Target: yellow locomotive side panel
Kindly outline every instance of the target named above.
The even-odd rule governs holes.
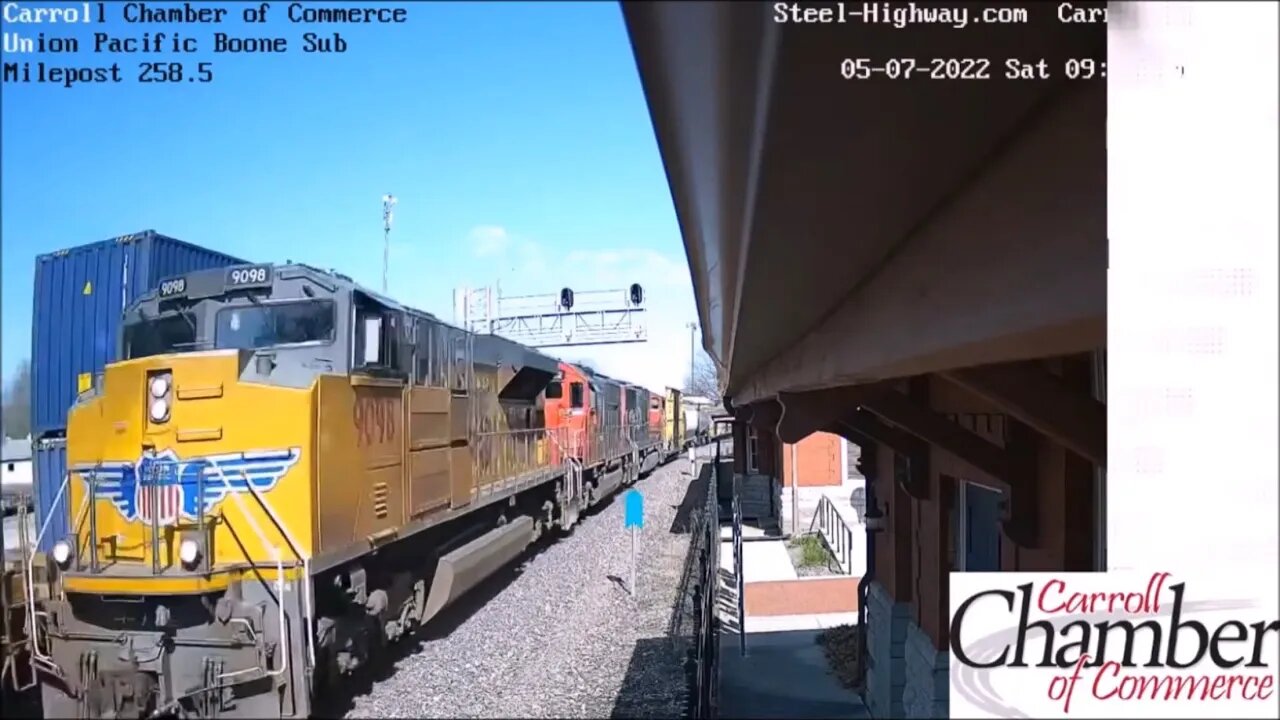
[[[393,537],[406,520],[404,471],[405,463],[404,403],[405,387],[401,381],[342,376],[325,376],[320,379],[317,426],[319,456],[315,490],[319,536],[318,551],[328,552],[356,545],[378,544]]]
[[[498,399],[499,385],[499,373],[497,368],[476,365],[473,369],[474,386],[472,397],[476,433],[474,446],[471,451],[475,466],[474,484],[477,493],[502,478],[501,470],[505,463],[503,437],[510,429],[506,413]]]
[[[450,392],[447,388],[413,387],[409,392],[408,415],[408,470],[405,494],[408,505],[408,520],[415,520],[445,508],[450,502],[452,490],[450,474],[451,458]]]
[[[205,523],[211,530],[208,552],[214,575],[255,564],[274,564],[278,550],[285,562],[292,562],[312,552],[312,390],[239,383],[239,354],[231,350],[168,356],[155,356],[112,364],[105,369],[102,394],[82,401],[69,413],[67,459],[70,476],[65,504],[72,517],[81,569],[95,561],[101,573],[82,575],[74,571],[65,574],[69,591],[155,592],[155,585],[143,577],[127,580],[129,566],[176,568],[179,539]],[[207,587],[210,578],[173,577],[172,589],[179,592],[187,581]],[[167,409],[161,422],[152,420],[152,405],[162,399]],[[83,508],[92,482],[95,497],[92,515]],[[253,493],[265,500],[265,509]]]
[[[538,402],[504,401],[500,399],[501,390],[515,377],[515,371],[509,367],[476,366],[473,371],[474,383],[471,399],[473,406],[475,432],[470,443],[476,493],[494,492],[520,476],[545,467],[549,457],[546,447],[547,437],[543,428]]]

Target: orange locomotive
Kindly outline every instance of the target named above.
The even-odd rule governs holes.
[[[545,427],[561,439],[560,446],[552,449],[552,462],[569,462],[576,474],[570,481],[579,485],[588,506],[653,469],[664,459],[661,430],[666,416],[660,414],[654,425],[651,397],[657,397],[644,388],[614,379],[592,370],[561,362],[558,377],[548,385],[545,394]]]

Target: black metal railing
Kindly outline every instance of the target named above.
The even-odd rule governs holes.
[[[854,543],[854,533],[843,516],[838,511],[830,497],[823,495],[810,524],[810,533],[816,527],[820,536],[831,552],[842,573],[852,574]]]
[[[717,461],[710,458],[704,458],[693,466],[694,476],[701,485],[702,496],[692,510],[688,523],[690,538],[680,584],[680,599],[668,629],[672,641],[684,640],[688,642],[686,667],[688,673],[689,715],[696,720],[709,720],[716,717],[719,668],[718,664],[720,624],[717,614],[717,601],[719,593],[720,539],[720,514],[716,491]]]
[[[705,549],[701,566],[700,623],[698,627],[699,648],[698,667],[698,703],[695,717],[703,720],[717,717],[718,700],[720,623],[717,614],[717,600],[719,592],[720,542],[719,508],[714,479],[720,460],[718,453],[708,480],[704,514],[704,521],[701,534]]]

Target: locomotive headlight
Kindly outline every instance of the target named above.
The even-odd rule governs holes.
[[[167,419],[169,412],[169,408],[168,401],[163,398],[155,398],[150,405],[150,417],[153,422],[162,422]]]
[[[54,545],[51,552],[52,557],[56,565],[61,569],[65,570],[70,564],[72,557],[72,546],[67,540],[59,540]]]
[[[151,380],[150,387],[150,391],[153,398],[164,398],[169,389],[169,382],[166,376],[156,376]]]
[[[199,544],[195,539],[189,538],[185,538],[180,542],[179,549],[179,558],[184,567],[191,569],[201,560],[201,549]]]

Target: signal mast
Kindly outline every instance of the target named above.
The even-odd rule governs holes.
[[[471,332],[500,335],[529,346],[540,348],[639,343],[647,342],[647,330],[644,323],[644,289],[638,282],[624,289],[577,291],[565,286],[556,294],[501,296],[500,290],[489,288],[472,289],[462,288],[455,291],[454,322]]]

